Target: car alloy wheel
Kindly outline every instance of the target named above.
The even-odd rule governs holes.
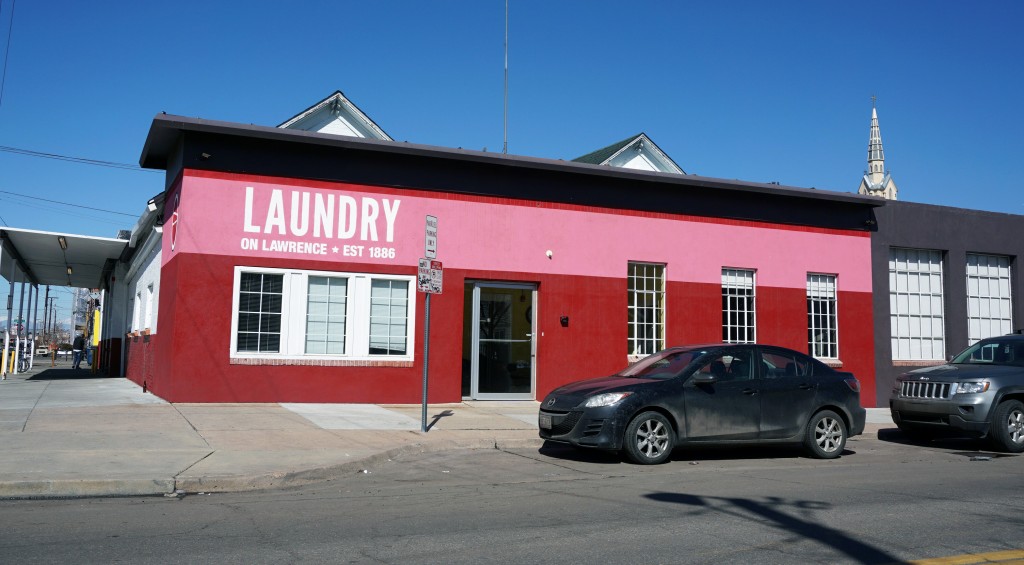
[[[662,414],[655,412],[644,412],[633,419],[627,427],[624,439],[625,452],[631,461],[640,464],[657,464],[666,461],[671,454],[673,447],[673,437],[669,422]]]
[[[1018,453],[1024,451],[1024,404],[1017,400],[1007,400],[997,406],[993,417],[992,440],[996,447],[1004,451]]]
[[[828,459],[839,457],[844,449],[846,440],[846,427],[844,421],[835,413],[829,410],[823,410],[810,419],[805,438],[805,447],[815,458]]]

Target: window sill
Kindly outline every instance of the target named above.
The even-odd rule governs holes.
[[[843,368],[843,361],[838,359],[816,358],[819,361],[832,368]]]
[[[302,366],[347,367],[414,367],[414,362],[410,359],[341,359],[307,358],[256,357],[255,357],[231,357],[228,363],[233,365]]]
[[[902,367],[928,367],[946,364],[946,361],[942,360],[893,360],[892,362],[893,366]]]

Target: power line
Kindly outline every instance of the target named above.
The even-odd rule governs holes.
[[[5,50],[2,78],[0,78],[0,105],[2,105],[2,101],[5,83],[8,58],[9,58],[11,38],[13,35],[13,25],[14,9],[16,4],[16,0],[12,0],[9,21],[9,28],[7,42]],[[0,4],[0,8],[2,8],[2,4]]]
[[[138,214],[133,214],[109,210],[92,207],[79,204],[75,204],[53,200],[2,190],[0,190],[0,193],[9,194],[21,197],[43,201],[78,208],[82,208],[107,213],[121,215],[135,218]]]
[[[0,146],[0,151],[30,156],[46,158],[78,163],[143,172],[152,173],[157,173],[162,171],[151,169],[143,169],[137,165],[84,158],[36,151],[6,146]]]
[[[3,76],[0,80],[0,104],[3,104],[3,88],[6,83],[7,85],[7,59],[10,55],[10,36],[14,35],[14,5],[17,4],[17,0],[11,0],[10,7],[10,22],[7,26],[7,46],[4,50],[3,59]],[[0,1],[0,12],[3,12],[3,3]]]

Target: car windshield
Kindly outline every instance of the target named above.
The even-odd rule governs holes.
[[[1024,367],[1024,341],[1018,340],[996,340],[978,342],[956,356],[950,363],[955,364],[985,364],[1019,366]]]
[[[618,375],[628,377],[658,379],[669,379],[679,375],[696,360],[708,352],[697,348],[692,350],[666,350],[651,355],[626,368]]]

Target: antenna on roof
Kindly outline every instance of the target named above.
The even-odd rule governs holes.
[[[503,154],[507,154],[507,144],[508,100],[508,21],[509,1],[505,0],[505,31],[504,54],[504,109]]]

